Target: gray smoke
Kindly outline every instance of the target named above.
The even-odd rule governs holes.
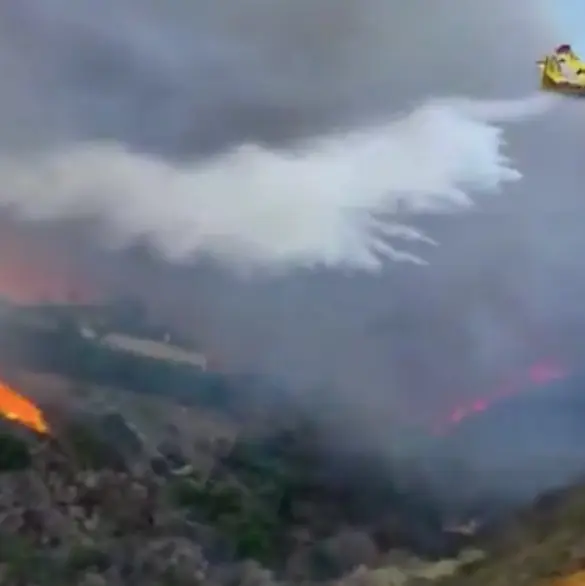
[[[201,1],[160,3],[131,0],[32,0],[28,3],[8,1],[0,7],[0,149],[10,161],[48,152],[59,155],[81,144],[120,144],[147,157],[171,161],[180,166],[213,158],[244,143],[270,150],[332,132],[346,133],[365,126],[376,129],[398,114],[433,98],[461,96],[483,100],[518,98],[533,93],[537,83],[535,59],[563,40],[548,22],[554,4],[533,1],[470,3],[463,0],[409,1],[299,0],[295,2],[244,0],[226,7]],[[545,353],[580,357],[585,331],[585,277],[578,252],[585,242],[581,154],[585,108],[577,102],[564,101],[554,112],[508,130],[506,151],[525,178],[502,189],[502,197],[480,200],[480,207],[465,215],[408,219],[442,246],[420,250],[414,242],[407,250],[428,260],[430,267],[389,264],[377,274],[318,270],[241,279],[214,267],[172,268],[127,254],[105,256],[79,235],[88,233],[73,226],[57,237],[77,268],[114,289],[140,293],[161,313],[197,333],[227,368],[260,370],[280,377],[300,389],[328,386],[368,425],[356,426],[356,436],[376,444],[386,440],[397,411],[427,416],[450,406],[458,396],[482,393],[499,373]],[[31,184],[16,183],[2,198],[18,205],[18,196],[30,195]],[[140,207],[140,190],[135,187],[125,215]],[[174,178],[169,174],[169,192],[159,189],[161,201],[173,193]],[[101,184],[112,179],[104,167]],[[42,200],[43,192],[34,184],[34,194]]]
[[[380,112],[380,121],[357,120],[344,129],[307,128],[305,140],[281,149],[259,143],[261,136],[243,136],[216,153],[172,155],[178,144],[165,146],[165,137],[176,143],[189,133],[201,139],[198,127],[192,128],[191,116],[199,120],[196,94],[213,90],[214,78],[225,74],[227,82],[244,84],[230,89],[235,97],[257,92],[254,103],[268,98],[281,107],[286,99],[294,107],[315,108],[324,98],[323,80],[303,78],[289,88],[296,67],[272,62],[283,50],[287,60],[293,47],[279,45],[284,39],[271,39],[270,54],[257,27],[270,36],[285,26],[297,26],[297,39],[322,35],[328,23],[317,7],[292,9],[286,3],[279,6],[250,6],[241,17],[253,30],[220,31],[233,14],[205,15],[219,30],[182,29],[169,8],[170,22],[161,24],[158,13],[126,5],[114,12],[120,20],[102,19],[87,11],[56,5],[51,13],[19,9],[8,15],[10,44],[2,76],[11,81],[7,99],[17,108],[18,95],[40,94],[48,101],[34,109],[50,115],[57,127],[50,126],[45,137],[18,136],[19,129],[8,128],[10,151],[0,161],[0,182],[4,187],[0,201],[29,219],[98,218],[110,241],[126,247],[142,238],[172,262],[206,256],[240,270],[256,265],[281,271],[300,266],[326,266],[377,269],[386,258],[422,263],[421,257],[395,249],[392,239],[432,242],[429,238],[394,217],[397,211],[434,211],[471,206],[468,190],[492,191],[521,176],[502,153],[502,130],[493,123],[530,117],[552,105],[552,98],[541,95],[514,101],[436,99],[435,95],[410,114],[388,122],[389,112]],[[352,42],[363,44],[368,33],[379,34],[366,14],[336,6],[331,22],[352,27]],[[28,44],[13,56],[17,24],[27,27],[44,50],[40,65]],[[327,57],[326,77],[342,64],[328,61],[353,57],[335,33],[330,41],[341,45]],[[352,99],[355,72],[350,68],[348,88],[334,76],[328,88]],[[317,49],[330,53],[334,48],[317,45],[306,55],[303,70],[314,65]],[[138,120],[139,128],[130,123],[140,110],[150,117],[152,107],[159,119]],[[26,110],[8,120],[20,119],[31,131],[31,112]],[[409,59],[395,71],[397,78],[411,71]],[[141,135],[155,124],[151,148]],[[12,82],[12,70],[26,70],[25,79]],[[307,26],[313,17],[323,21],[317,30]],[[48,83],[57,88],[55,98],[45,92]],[[196,73],[199,61],[207,75]],[[50,64],[42,62],[44,54],[52,57]],[[255,56],[251,70],[246,56]],[[324,100],[323,110],[334,110]],[[205,115],[228,116],[220,111]]]

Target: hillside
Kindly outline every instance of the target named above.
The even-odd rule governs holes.
[[[487,554],[485,559],[471,566],[457,578],[444,582],[450,586],[529,586],[557,582],[561,586],[562,580],[578,573],[585,568],[585,484],[549,493],[541,497],[531,506],[519,512],[495,529],[485,542],[484,549]],[[583,584],[583,577],[580,573],[576,584]]]
[[[384,542],[363,523],[348,524],[339,518],[343,509],[331,487],[321,486],[322,495],[303,492],[297,483],[306,477],[311,464],[296,455],[297,467],[291,477],[293,455],[262,453],[237,443],[226,454],[215,453],[215,463],[205,475],[192,461],[175,462],[171,453],[153,455],[140,442],[104,434],[104,422],[78,412],[77,419],[62,419],[53,423],[54,437],[38,436],[10,423],[3,423],[0,438],[0,584],[5,585],[139,585],[332,584],[339,586],[417,586],[434,583],[444,586],[517,586],[546,584],[585,568],[585,485],[549,494],[482,535],[472,536],[458,544],[451,557],[416,555],[405,544]],[[324,517],[318,510],[332,504]],[[397,499],[394,504],[397,514],[402,505]],[[400,532],[394,522],[397,540]]]
[[[382,566],[393,556],[370,537],[366,530],[342,525],[318,528],[314,522],[327,520],[317,513],[317,505],[307,493],[302,498],[284,469],[278,470],[274,462],[254,460],[265,467],[254,470],[251,459],[238,447],[226,457],[218,456],[216,464],[206,476],[188,461],[178,466],[170,454],[153,458],[139,443],[106,440],[95,420],[89,419],[63,420],[53,426],[55,437],[37,436],[6,423],[0,437],[0,581],[3,585],[134,584],[148,585],[173,584],[248,584],[332,582],[359,565]],[[422,575],[436,565],[403,553],[404,574]],[[304,514],[294,508],[304,505]]]
[[[154,585],[266,586],[270,584],[360,586],[419,586],[433,582],[448,586],[525,586],[549,583],[556,576],[568,576],[585,565],[585,486],[548,494],[522,511],[508,511],[483,523],[464,518],[452,520],[416,474],[408,478],[386,458],[338,451],[313,419],[265,382],[253,377],[230,377],[175,360],[166,353],[148,357],[100,343],[108,333],[101,310],[59,307],[54,321],[55,308],[34,308],[5,314],[0,341],[16,340],[13,353],[2,353],[3,379],[42,408],[51,433],[33,433],[19,423],[0,419],[0,585],[95,586]],[[96,320],[102,324],[98,338],[85,338],[79,326],[96,328]],[[145,336],[138,322],[134,324],[135,335]]]

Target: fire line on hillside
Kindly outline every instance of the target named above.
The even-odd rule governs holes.
[[[471,416],[484,412],[494,404],[507,398],[515,396],[528,391],[536,385],[542,385],[557,380],[563,379],[567,374],[567,369],[559,362],[551,358],[547,358],[533,364],[528,370],[507,378],[502,384],[486,397],[480,397],[468,404],[459,405],[451,411],[446,420],[435,427],[436,434],[441,435],[448,432],[452,428]]]

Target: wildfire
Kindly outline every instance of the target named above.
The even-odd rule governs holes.
[[[493,392],[486,397],[477,398],[468,404],[458,405],[449,415],[446,422],[439,426],[436,432],[443,432],[471,416],[483,412],[496,402],[528,391],[536,385],[542,385],[552,381],[562,379],[566,374],[566,369],[558,362],[552,359],[546,359],[532,365],[528,370],[510,377]]]
[[[23,425],[41,434],[49,434],[49,427],[41,410],[31,401],[4,383],[0,382],[0,415],[9,420],[18,422]]]

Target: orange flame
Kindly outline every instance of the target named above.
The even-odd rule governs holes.
[[[18,422],[23,425],[41,434],[49,434],[49,427],[41,410],[31,401],[20,394],[4,383],[0,382],[0,415],[9,420]]]
[[[545,384],[565,377],[567,370],[562,364],[553,359],[545,359],[534,364],[527,370],[509,378],[487,397],[476,398],[472,403],[457,406],[449,415],[446,421],[441,422],[434,430],[439,435],[444,433],[464,420],[474,415],[485,411],[498,401],[529,391],[536,386]]]

